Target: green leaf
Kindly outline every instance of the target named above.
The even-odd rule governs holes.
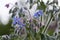
[[[40,7],[38,4],[37,9],[45,11],[46,7],[46,6],[43,1],[41,2],[40,3]]]

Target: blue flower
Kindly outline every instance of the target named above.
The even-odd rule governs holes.
[[[18,17],[13,17],[13,25],[16,25],[17,24],[23,27],[24,26],[26,25],[20,22],[20,18]]]
[[[20,21],[19,23],[20,19],[21,18],[15,17],[13,17],[13,25],[18,24],[20,24]]]
[[[38,17],[43,15],[43,10],[40,10],[34,14],[34,17],[37,18],[38,18]]]

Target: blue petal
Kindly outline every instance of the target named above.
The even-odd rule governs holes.
[[[38,14],[42,16],[43,14],[43,10],[39,10]]]
[[[38,18],[38,17],[43,15],[43,10],[40,10],[34,14],[34,17],[37,18]]]
[[[21,22],[18,22],[19,25],[21,25]]]
[[[22,26],[25,26],[25,24],[22,24]]]
[[[13,25],[17,24],[15,23],[17,22],[13,21]]]
[[[19,23],[20,19],[20,18],[13,17],[13,24],[15,24]]]

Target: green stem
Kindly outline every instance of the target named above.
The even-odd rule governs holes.
[[[48,26],[50,22],[53,17],[51,13],[51,15],[50,20],[49,20],[42,33],[45,33],[46,29]]]

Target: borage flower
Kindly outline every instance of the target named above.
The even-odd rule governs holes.
[[[19,17],[13,17],[13,25],[16,25],[20,19]]]
[[[20,22],[21,20],[22,19],[18,17],[14,17],[13,19],[13,23],[11,24],[16,25],[17,24],[21,26],[19,27],[22,27],[26,25],[22,23],[24,22]]]
[[[40,11],[37,11],[34,15],[35,18],[37,18],[43,15],[43,10],[38,10]]]

